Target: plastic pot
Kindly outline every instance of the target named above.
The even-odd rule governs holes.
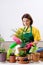
[[[7,57],[7,53],[5,52],[0,52],[0,62],[5,62]]]

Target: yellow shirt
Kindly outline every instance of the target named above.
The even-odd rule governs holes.
[[[39,41],[41,40],[40,35],[40,33],[38,29],[34,27],[32,27],[32,33],[34,37],[34,40]],[[22,33],[24,28],[19,28],[15,34],[14,35],[18,37],[19,34]],[[30,28],[28,28],[27,32],[30,32]]]

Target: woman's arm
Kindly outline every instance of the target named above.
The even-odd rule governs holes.
[[[37,42],[41,40],[39,29],[38,31],[36,28],[34,38],[34,42],[32,43],[35,43],[37,45],[39,43]]]

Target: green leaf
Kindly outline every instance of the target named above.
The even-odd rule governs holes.
[[[26,56],[26,52],[22,51],[20,51],[19,54],[19,56],[23,57]]]

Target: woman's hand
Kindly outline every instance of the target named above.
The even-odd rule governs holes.
[[[32,41],[30,44],[29,41],[26,45],[26,48],[29,49],[33,46]]]
[[[38,41],[35,40],[33,43],[36,45],[38,44]]]

